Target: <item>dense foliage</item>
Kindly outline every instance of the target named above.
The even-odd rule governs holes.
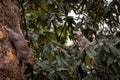
[[[29,41],[30,47],[31,52],[36,56],[37,64],[34,68],[34,80],[109,80],[119,80],[120,78],[120,39],[119,41],[120,35],[120,1],[118,0],[113,0],[109,2],[105,0],[18,0],[19,5],[21,13],[23,26],[23,30],[26,38]],[[83,51],[79,51],[76,42],[74,32],[77,31],[81,31],[84,36],[91,42],[91,45]],[[69,45],[66,44],[68,40],[69,39],[71,40],[73,44]],[[75,13],[76,15],[74,16],[70,15],[71,11]]]

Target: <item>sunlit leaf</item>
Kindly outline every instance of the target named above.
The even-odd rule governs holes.
[[[54,60],[55,56],[53,52],[52,52],[48,58],[49,61],[52,62]]]
[[[89,66],[90,68],[91,64],[91,60],[90,62],[91,58],[90,60],[89,56],[86,56],[85,59],[86,66]]]
[[[58,68],[57,71],[65,71],[69,69],[66,68]]]

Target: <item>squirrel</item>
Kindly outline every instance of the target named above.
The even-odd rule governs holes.
[[[15,50],[17,54],[17,61],[19,65],[22,61],[23,62],[28,63],[32,65],[36,64],[35,63],[35,59],[34,55],[30,53],[28,45],[23,36],[13,31],[13,30],[6,27],[5,28],[8,33],[8,37],[13,44],[13,45],[15,48]]]

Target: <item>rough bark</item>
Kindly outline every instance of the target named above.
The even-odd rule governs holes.
[[[19,10],[16,4],[16,1],[14,0],[0,0],[0,80],[24,80],[24,65],[21,65],[21,66],[17,64],[16,54],[15,50],[10,41],[8,37],[7,31],[6,31],[4,27],[6,26],[7,27],[15,31],[15,32],[20,34],[23,35],[21,30],[20,27],[20,17]]]

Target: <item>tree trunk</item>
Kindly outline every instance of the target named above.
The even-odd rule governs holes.
[[[20,28],[20,17],[19,10],[16,4],[16,0],[0,0],[0,80],[24,80],[24,65],[22,64],[21,66],[17,64],[17,60],[16,55],[18,53],[16,53],[14,48],[11,43],[8,37],[8,34],[6,30],[5,31],[5,27],[6,27],[13,30],[14,31],[19,34],[23,36],[22,32]]]

